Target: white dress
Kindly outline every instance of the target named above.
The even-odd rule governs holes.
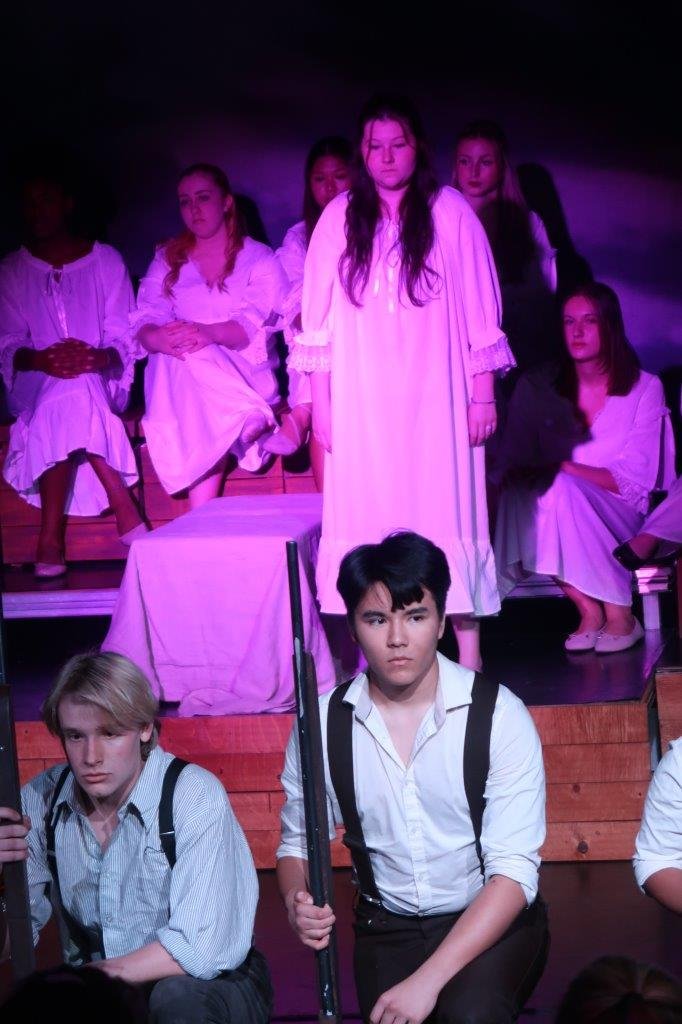
[[[271,334],[277,329],[285,282],[280,265],[268,247],[247,237],[223,288],[209,287],[192,259],[183,265],[171,296],[164,293],[163,282],[170,268],[160,248],[140,284],[137,310],[130,319],[133,334],[146,324],[162,325],[176,319],[211,325],[233,319],[245,329],[249,344],[238,352],[213,343],[181,359],[161,353],[150,353],[145,375],[145,415],[142,422],[152,463],[162,484],[170,495],[194,484],[230,450],[234,453],[243,469],[258,470],[266,457],[255,443],[245,447],[238,439],[248,416],[260,411],[271,425],[275,420],[270,405],[279,398],[274,371],[277,361]]]
[[[565,460],[610,471],[619,487],[618,494],[562,471],[549,471],[541,486],[515,484],[502,487],[496,525],[495,544],[499,591],[504,598],[524,576],[537,573],[558,578],[597,600],[628,606],[631,601],[631,574],[612,557],[613,548],[638,532],[648,507],[650,492],[657,487],[667,487],[673,475],[674,443],[662,386],[658,378],[644,371],[627,396],[610,396],[588,431],[580,428],[570,403],[553,389],[552,372],[538,372],[521,377],[513,397],[499,467],[501,473],[516,467],[552,467]]]
[[[301,314],[304,268],[307,249],[306,226],[303,220],[294,225],[287,231],[281,246],[276,253],[288,282],[288,288],[283,304],[282,312],[283,322],[282,329],[289,353],[293,351],[297,335],[301,332],[292,324]],[[307,375],[296,370],[290,364],[289,369],[289,402],[290,408],[311,402],[310,384]]]
[[[411,305],[399,283],[398,229],[389,221],[378,226],[369,281],[358,308],[349,301],[339,278],[338,263],[345,246],[346,194],[336,197],[324,210],[312,236],[306,259],[303,295],[303,329],[293,357],[294,367],[306,372],[331,369],[332,453],[325,456],[322,535],[317,568],[318,593],[323,612],[342,613],[346,611],[335,588],[340,561],[350,549],[365,542],[378,542],[391,531],[407,527],[429,538],[445,551],[452,577],[446,608],[449,613],[488,615],[500,609],[488,529],[483,448],[469,446],[468,409],[474,373],[511,367],[514,361],[501,328],[499,292],[492,256],[484,230],[463,196],[446,186],[433,203],[435,242],[429,261],[439,279],[424,295],[424,306]]]
[[[65,510],[68,515],[95,516],[108,507],[107,495],[83,453],[98,455],[119,472],[126,487],[138,480],[134,456],[123,423],[116,414],[125,408],[139,350],[128,334],[128,316],[135,303],[129,277],[120,254],[109,246],[95,241],[92,252],[58,270],[22,248],[6,257],[0,265],[0,369],[7,389],[9,409],[17,420],[11,427],[9,445],[3,471],[5,479],[29,503],[40,508],[39,478],[47,469],[77,453]],[[14,372],[13,361],[18,348],[44,349],[70,336],[98,348],[115,347],[124,368],[118,380],[90,372],[73,379],[56,378],[38,371]]]

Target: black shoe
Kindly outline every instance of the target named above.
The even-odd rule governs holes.
[[[658,546],[659,554],[654,554],[644,559],[637,555],[630,546],[628,542],[624,542],[613,550],[612,555],[628,570],[635,571],[645,566],[672,566],[682,555],[682,547],[661,540]]]

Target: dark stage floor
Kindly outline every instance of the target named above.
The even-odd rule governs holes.
[[[638,892],[630,864],[622,863],[548,864],[541,868],[541,888],[549,907],[552,942],[547,968],[521,1019],[550,1024],[562,994],[574,974],[598,955],[617,953],[656,964],[674,974],[682,973],[682,949],[679,918]],[[295,940],[279,900],[273,871],[259,871],[261,896],[256,923],[256,942],[270,964],[276,997],[273,1021],[317,1020],[316,984],[313,954]],[[342,1009],[345,1019],[359,1019],[352,978],[351,889],[348,870],[336,870],[335,874]],[[39,966],[47,966],[60,960],[55,927],[51,921],[44,931],[38,950]],[[11,981],[8,964],[0,966],[0,997],[6,992]]]
[[[575,625],[575,614],[567,600],[552,597],[519,599],[506,602],[500,615],[482,621],[482,644],[486,674],[504,682],[528,704],[542,705],[640,699],[656,665],[680,664],[681,650],[673,625],[673,595],[664,595],[662,629],[647,632],[644,640],[629,651],[602,656],[593,653],[569,654],[563,650],[563,640]],[[38,719],[40,705],[60,665],[71,655],[99,645],[107,633],[110,619],[108,614],[82,615],[63,617],[5,619],[7,676],[13,687],[16,720]],[[74,600],[102,601],[108,586],[114,594],[117,586],[117,563],[104,563],[98,568],[76,568],[62,584]],[[61,596],[63,589],[49,589],[26,573],[9,573],[6,578],[6,597],[48,593]],[[445,636],[444,651],[456,657],[454,641]]]

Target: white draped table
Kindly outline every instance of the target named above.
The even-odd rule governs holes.
[[[321,497],[318,493],[218,498],[133,542],[110,627],[102,648],[129,656],[148,676],[157,694],[164,701],[180,701],[179,714],[187,716],[290,711],[294,705],[291,621],[288,591],[285,541],[292,539],[298,542],[304,626],[307,646],[315,658],[320,694],[336,684],[334,663],[314,598],[314,572],[321,521]]]

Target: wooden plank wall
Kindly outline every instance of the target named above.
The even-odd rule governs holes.
[[[264,472],[250,473],[236,467],[228,474],[224,495],[272,494],[311,492],[316,490],[307,458],[303,456],[283,461],[277,457]],[[0,476],[0,518],[2,526],[2,548],[6,565],[34,561],[39,527],[39,511],[20,498]],[[125,559],[128,549],[120,543],[112,514],[97,517],[68,517],[66,528],[66,559],[73,560]],[[186,497],[171,497],[165,493],[153,469],[138,419],[124,420],[130,437],[139,441],[135,446],[142,479],[142,499],[147,517],[154,528],[183,514],[189,507]],[[9,426],[0,426],[0,464],[4,459],[9,433]]]
[[[625,860],[630,859],[651,772],[645,703],[612,703],[595,705],[530,708],[543,744],[548,786],[547,814],[548,830],[542,857],[549,861]],[[284,749],[293,721],[293,715],[256,715],[162,720],[162,746],[213,771],[223,781],[250,844],[258,868],[272,868],[279,837],[279,811],[284,799],[279,779]],[[64,759],[59,742],[49,735],[41,722],[17,724],[17,740],[22,781],[26,781],[45,768]],[[333,846],[333,863],[338,866],[349,864],[348,853],[337,838]]]
[[[662,755],[667,751],[671,740],[682,736],[682,667],[673,667],[657,670],[655,679]]]

